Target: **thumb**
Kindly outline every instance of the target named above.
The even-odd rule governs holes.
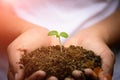
[[[8,52],[9,66],[9,71],[12,75],[15,80],[23,80],[24,74],[24,70],[22,65],[20,64],[19,64],[21,56],[22,53],[23,55],[24,51],[25,50],[20,49],[22,50],[18,50],[14,48],[14,50],[11,46],[9,47],[8,48]],[[8,73],[8,75],[9,75],[9,74]]]
[[[51,46],[60,45],[59,40],[54,36],[49,36],[50,40],[50,44]]]
[[[69,39],[64,43],[65,48],[66,47],[70,47],[68,46],[73,45],[78,46],[80,43],[81,42],[83,41],[78,40],[78,38],[73,37]],[[79,41],[80,42],[78,42],[78,41]]]

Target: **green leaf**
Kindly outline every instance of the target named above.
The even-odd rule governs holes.
[[[49,36],[57,35],[55,36],[58,37],[58,32],[55,30],[53,30],[49,32],[48,35]]]
[[[69,35],[65,32],[61,32],[60,35],[62,37],[67,38],[68,36]]]

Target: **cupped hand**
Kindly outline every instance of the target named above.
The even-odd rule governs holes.
[[[92,78],[92,80],[98,80],[99,77],[99,80],[111,80],[112,76],[114,64],[114,55],[112,51],[111,51],[103,37],[103,34],[100,33],[98,29],[93,27],[89,27],[89,28],[84,29],[78,32],[69,39],[66,41],[65,46],[68,47],[69,45],[84,46],[82,47],[88,50],[91,50],[95,52],[95,54],[100,56],[102,60],[102,68],[103,72],[102,70],[98,75],[98,77],[96,76],[97,74],[93,71],[90,69],[85,69],[84,72],[85,70],[85,75],[88,76]],[[78,70],[74,70],[76,71],[72,71],[74,72],[72,73],[76,80],[87,80],[84,78],[86,77],[81,74],[84,74],[80,71]]]
[[[22,54],[26,52],[28,53],[36,49],[42,47],[40,46],[45,46],[54,45],[58,44],[58,40],[55,40],[57,39],[53,37],[49,37],[48,34],[48,30],[44,28],[37,27],[29,29],[28,30],[24,32],[13,41],[8,47],[8,53],[9,67],[9,71],[8,76],[9,80],[24,80],[24,69],[21,69],[19,68],[23,66],[19,64],[18,63],[20,59]],[[45,77],[46,73],[43,71],[38,71],[34,73],[26,80],[36,80],[37,77],[38,79],[38,77],[42,79],[43,78]]]

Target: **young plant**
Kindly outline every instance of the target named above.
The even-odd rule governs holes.
[[[65,32],[59,32],[61,33],[57,32],[59,31],[53,30],[49,32],[48,35],[49,36],[56,36],[56,38],[58,38],[60,45],[61,53],[62,51],[62,46],[61,37],[66,38],[68,38],[68,34]]]

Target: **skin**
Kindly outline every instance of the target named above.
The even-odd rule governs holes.
[[[9,80],[24,80],[24,69],[19,69],[19,65],[15,63],[19,62],[20,56],[25,52],[30,52],[33,50],[42,46],[54,45],[59,44],[55,37],[51,37],[47,36],[47,35],[49,31],[43,27],[39,27],[39,26],[26,21],[21,19],[14,15],[9,13],[1,8],[0,9],[0,35],[1,39],[0,44],[0,51],[2,52],[6,52],[6,50],[8,54],[9,66]],[[73,35],[70,39],[68,39],[64,45],[67,47],[72,44],[82,46],[87,49],[93,50],[96,54],[101,56],[102,60],[102,64],[103,72],[99,73],[99,76],[100,80],[103,80],[108,75],[112,76],[113,69],[114,63],[114,57],[113,53],[108,46],[109,46],[116,43],[117,42],[119,42],[120,30],[120,11],[118,8],[118,10],[106,19],[96,24],[91,26],[88,28],[81,30]],[[83,76],[81,71],[76,70],[72,73],[75,78],[74,79],[70,78],[65,78],[65,80],[85,80],[85,76],[84,75]],[[45,72],[40,70],[34,73],[27,79],[25,80],[35,80],[37,76],[38,77],[42,79],[46,76],[46,73]],[[88,76],[90,76],[95,80],[97,79],[96,74],[90,69],[86,69],[84,73]],[[53,76],[48,79],[49,80],[57,80],[57,78]],[[34,39],[33,37],[34,35]]]
[[[50,37],[46,34],[48,34],[48,30],[42,27],[39,27],[39,26],[28,22],[13,15],[2,9],[0,9],[0,38],[1,36],[0,45],[1,45],[0,48],[0,53],[8,53],[9,67],[9,69],[10,75],[7,76],[11,76],[13,79],[10,80],[22,80],[24,76],[23,74],[24,72],[25,71],[20,69],[18,64],[15,63],[19,62],[20,57],[25,51],[28,52],[33,51],[33,50],[38,48],[42,46],[46,46],[51,45],[58,44],[58,42],[55,37]],[[31,78],[29,79],[28,80],[35,78],[36,75],[45,76],[43,73],[45,72],[39,72],[41,73],[37,72],[29,77]],[[33,37],[34,35],[34,39]]]
[[[65,44],[66,47],[72,44],[75,45],[82,46],[87,49],[90,50],[92,50],[98,55],[102,58],[102,67],[103,71],[99,74],[99,79],[102,80],[106,77],[107,78],[108,78],[112,77],[114,64],[115,58],[114,60],[114,55],[110,48],[108,47],[114,45],[114,44],[118,44],[120,41],[120,36],[119,38],[120,34],[120,9],[117,10],[117,11],[107,18],[100,22],[95,24],[96,25],[89,26],[91,27],[82,30],[78,32],[69,39]],[[94,72],[93,72],[90,70],[85,70],[87,75],[87,71],[88,73],[92,73],[92,76],[95,77]],[[74,75],[80,77],[81,74],[77,71],[73,73],[75,74]],[[95,80],[97,79],[92,79]],[[85,80],[84,78],[83,80]],[[108,80],[110,80],[109,78]],[[78,75],[79,73],[79,76]]]

